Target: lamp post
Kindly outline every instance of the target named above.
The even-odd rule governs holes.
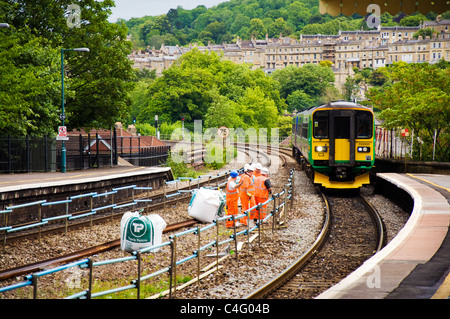
[[[60,117],[62,121],[62,125],[64,128],[65,124],[65,110],[64,106],[65,102],[64,95],[64,52],[67,51],[88,52],[89,52],[89,48],[74,48],[72,49],[61,49],[61,72],[62,94],[62,113]],[[61,164],[61,172],[64,173],[66,172],[66,155],[65,140],[62,140],[62,144],[61,153],[62,157]]]

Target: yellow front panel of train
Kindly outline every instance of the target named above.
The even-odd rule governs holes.
[[[312,159],[315,160],[329,160],[329,141],[327,140],[321,140],[313,139],[312,142]]]
[[[350,161],[350,141],[347,139],[336,139],[335,142],[335,161]]]
[[[373,159],[373,142],[371,141],[358,141],[357,139],[356,143],[355,160],[358,161],[372,161]],[[360,149],[363,151],[358,151],[358,149]]]

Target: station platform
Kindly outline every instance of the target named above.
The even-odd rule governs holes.
[[[319,299],[450,299],[450,180],[450,175],[413,174],[379,173],[377,176],[409,194],[414,202],[412,213],[407,223],[393,240],[356,270],[341,281],[318,296]]]
[[[166,180],[173,180],[172,172],[170,167],[150,167],[128,166],[118,166],[114,167],[109,167],[77,171],[71,171],[64,173],[59,172],[37,173],[11,174],[0,175],[0,209],[2,204],[7,205],[16,204],[33,200],[38,200],[42,197],[47,197],[51,194],[54,199],[72,194],[79,194],[83,192],[100,191],[106,188],[119,187],[132,184],[143,185],[158,188]]]

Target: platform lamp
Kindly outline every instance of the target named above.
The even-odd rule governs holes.
[[[65,124],[65,110],[64,106],[65,102],[64,95],[64,52],[67,51],[88,52],[89,52],[89,48],[74,48],[72,49],[61,49],[61,72],[62,94],[62,113],[60,117],[62,121],[62,125],[64,128]],[[66,172],[66,157],[65,140],[62,140],[62,144],[61,153],[62,157],[61,162],[61,172],[64,173]]]

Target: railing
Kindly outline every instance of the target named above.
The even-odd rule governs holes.
[[[145,137],[141,136],[117,136],[117,147],[118,155],[132,164],[138,166],[160,166],[165,164],[169,155],[171,147],[166,145],[156,146],[146,146],[144,142]]]
[[[247,242],[250,243],[250,234],[255,231],[258,231],[259,243],[261,246],[262,224],[269,219],[273,218],[272,229],[272,233],[274,231],[277,219],[281,216],[281,212],[284,211],[284,219],[286,219],[287,211],[287,202],[289,199],[291,210],[293,199],[293,170],[291,170],[290,176],[282,191],[274,195],[265,202],[252,207],[236,216],[225,216],[218,218],[211,223],[203,227],[198,226],[175,234],[169,237],[170,240],[160,244],[134,251],[129,256],[120,258],[94,262],[92,258],[83,259],[79,261],[39,272],[26,276],[24,282],[0,288],[1,293],[28,286],[33,286],[33,298],[36,299],[38,292],[38,281],[40,277],[74,267],[89,268],[88,288],[72,295],[66,297],[66,299],[90,299],[123,291],[133,289],[137,289],[137,298],[141,299],[141,284],[148,279],[167,273],[169,276],[169,290],[156,296],[157,297],[167,293],[170,299],[177,290],[176,275],[178,266],[193,259],[197,259],[197,281],[201,280],[199,265],[202,257],[202,252],[212,247],[216,247],[216,262],[214,266],[219,270],[219,247],[234,242],[235,249],[234,253],[237,260],[238,256],[238,243],[237,241],[239,236],[246,236]],[[137,278],[128,285],[98,292],[93,293],[94,268],[127,261],[137,261]],[[273,201],[273,209],[268,213],[264,219],[259,219],[252,228],[248,222],[247,228],[238,232],[234,226],[233,230],[233,234],[224,240],[220,240],[219,233],[219,228],[220,224],[228,220],[237,220],[246,216],[249,220],[250,211],[268,204]],[[163,247],[170,247],[170,262],[166,267],[144,276],[141,275],[142,255]],[[190,254],[178,260],[177,241],[180,237],[189,235],[198,236],[198,247]],[[214,227],[216,227],[216,239],[202,246],[201,245],[201,233]],[[163,197],[181,195],[184,191],[179,191],[177,186],[177,192],[169,195]],[[43,201],[39,203],[35,202],[29,204],[38,206],[47,202]],[[15,207],[8,207],[5,211],[11,212]],[[225,186],[226,182],[216,185],[220,188]],[[230,172],[225,172],[226,177]]]
[[[50,202],[46,199],[33,202],[7,206],[0,210],[0,217],[3,217],[3,223],[0,222],[0,235],[3,234],[3,251],[5,252],[8,234],[29,229],[38,227],[38,233],[40,238],[42,226],[50,223],[48,222],[64,220],[65,224],[65,234],[70,221],[88,217],[90,218],[90,224],[92,228],[93,217],[100,212],[109,210],[112,219],[116,210],[131,206],[140,207],[144,206],[148,211],[148,204],[154,200],[150,199],[148,191],[152,190],[152,187],[146,187],[134,185],[127,185],[129,186],[117,187],[103,193],[92,192],[71,196],[64,200]],[[204,179],[209,184],[216,182],[216,188],[219,184],[219,180],[226,177],[229,172],[223,172],[216,175],[202,175],[196,178],[191,178],[181,177],[177,180],[167,181],[163,184],[163,194],[159,197],[154,198],[155,201],[162,200],[165,210],[165,203],[167,199],[184,193],[185,191],[179,190],[178,183],[187,180],[189,184],[189,191],[196,180],[198,188],[200,184],[200,180]],[[58,205],[64,204],[64,213],[54,216],[44,216],[42,208],[47,206]],[[131,190],[130,202],[114,203],[114,195],[119,192]],[[70,206],[80,199],[84,200],[89,207],[89,210],[76,210],[70,213],[68,212],[75,209]],[[20,209],[27,209],[26,214],[28,219],[24,222],[14,222],[15,219],[19,221],[23,218],[13,216],[14,212],[18,213]],[[135,198],[136,191],[143,193],[147,191],[147,198]],[[167,194],[167,188],[173,185],[175,185],[175,190]],[[94,199],[103,199],[97,203],[96,207],[94,204]],[[31,210],[35,207],[35,213]]]
[[[61,158],[61,148],[62,142],[46,136],[42,137],[32,137],[28,136],[22,137],[4,136],[0,136],[0,173],[44,172],[55,171],[60,170]],[[78,170],[111,166],[117,164],[117,151],[115,135],[115,131],[107,136],[98,134],[76,135],[70,135],[69,139],[65,142],[67,161],[67,170]]]

